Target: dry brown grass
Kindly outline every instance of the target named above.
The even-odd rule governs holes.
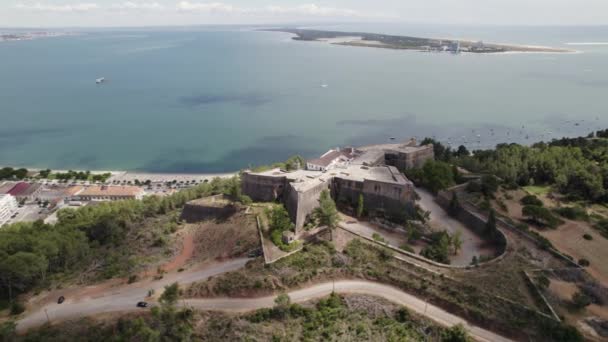
[[[255,249],[259,248],[259,237],[257,231],[255,218],[253,215],[245,214],[244,211],[240,211],[226,219],[219,221],[208,221],[192,224],[187,224],[188,228],[194,230],[194,234],[195,248],[193,260],[200,261],[237,257],[244,256],[249,252]]]

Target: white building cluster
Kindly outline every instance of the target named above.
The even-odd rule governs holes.
[[[18,205],[17,201],[13,195],[7,194],[0,194],[0,227],[7,223],[11,218],[12,215],[17,211]]]

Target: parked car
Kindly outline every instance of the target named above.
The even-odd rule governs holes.
[[[64,296],[60,296],[57,301],[58,304],[62,304],[65,300],[65,297]]]
[[[148,307],[148,303],[146,302],[145,302],[142,301],[138,302],[136,306],[140,308],[144,308]]]

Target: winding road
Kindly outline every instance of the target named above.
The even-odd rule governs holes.
[[[103,313],[132,311],[141,310],[136,307],[136,303],[145,299],[148,289],[160,290],[165,286],[177,281],[183,284],[203,280],[216,275],[242,268],[247,263],[248,259],[235,259],[228,261],[214,264],[204,269],[176,274],[157,281],[127,285],[93,298],[82,298],[72,301],[68,298],[63,304],[52,303],[38,309],[17,322],[17,331],[21,332],[40,326],[47,322],[47,315],[50,322],[55,322]],[[462,323],[476,340],[484,342],[505,342],[511,340],[479,327],[468,324],[465,320],[423,300],[390,286],[372,282],[359,280],[346,280],[344,281],[328,282],[289,292],[292,302],[300,303],[327,296],[334,291],[340,293],[361,294],[378,296],[405,307],[417,313],[425,316],[444,326],[450,326]],[[257,298],[222,298],[190,299],[180,300],[178,305],[192,307],[200,310],[234,312],[243,312],[272,307],[276,295]]]
[[[201,269],[188,270],[183,272],[168,274],[162,279],[156,281],[150,280],[108,289],[104,294],[86,297],[71,298],[69,293],[65,293],[66,301],[60,305],[55,302],[45,305],[30,313],[26,313],[25,317],[17,322],[17,331],[21,332],[45,324],[48,319],[52,322],[61,321],[103,313],[136,310],[136,302],[147,300],[148,290],[154,290],[156,294],[166,286],[175,282],[186,284],[207,279],[210,277],[242,268],[251,259],[241,258],[209,265]]]

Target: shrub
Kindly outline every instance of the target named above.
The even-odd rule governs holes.
[[[382,243],[386,243],[386,241],[382,236],[377,233],[373,233],[372,236],[373,239],[378,242]]]
[[[445,329],[441,335],[441,342],[472,342],[473,340],[469,335],[465,328],[461,323],[450,328]]]
[[[593,237],[589,234],[584,234],[583,237],[585,240],[593,240]]]
[[[554,216],[551,211],[546,208],[538,206],[532,205],[527,205],[522,208],[522,215],[528,217],[532,221],[542,226],[546,226],[550,228],[555,228],[564,222]]]
[[[583,267],[588,267],[590,264],[590,262],[586,259],[579,259],[578,264]]]
[[[24,312],[25,311],[25,307],[21,302],[15,301],[11,304],[10,310],[10,314],[13,315],[18,315]]]
[[[576,309],[581,309],[585,307],[590,305],[592,302],[591,298],[582,292],[578,291],[573,295],[572,299],[572,303]]]
[[[527,195],[520,200],[520,203],[526,206],[530,205],[533,206],[537,206],[541,207],[544,205],[542,201],[535,196],[533,195]]]
[[[560,208],[556,208],[555,211],[557,214],[565,218],[572,220],[578,220],[585,221],[589,219],[589,217],[585,209],[584,209],[580,207],[562,207]]]

